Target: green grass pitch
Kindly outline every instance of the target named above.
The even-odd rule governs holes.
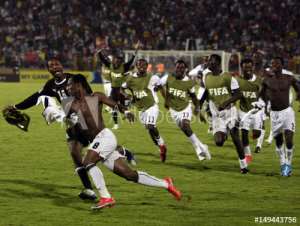
[[[295,152],[293,164],[293,175],[288,178],[284,178],[279,175],[279,161],[274,150],[274,143],[270,146],[264,145],[261,154],[253,154],[254,159],[250,167],[251,172],[247,175],[240,175],[236,152],[229,139],[221,149],[215,146],[211,135],[207,134],[207,125],[194,122],[192,126],[194,131],[203,142],[209,145],[213,160],[205,162],[199,162],[189,141],[177,127],[165,119],[159,122],[158,127],[161,134],[168,146],[168,157],[165,164],[160,163],[158,150],[152,143],[147,132],[138,121],[133,126],[123,121],[119,130],[115,132],[119,142],[135,152],[138,159],[138,169],[159,177],[171,176],[174,180],[175,184],[183,193],[183,200],[178,202],[164,190],[143,186],[125,181],[102,167],[108,187],[116,200],[116,207],[93,213],[90,208],[93,203],[80,200],[77,196],[81,189],[81,185],[75,173],[65,140],[64,128],[59,124],[47,125],[41,115],[41,107],[34,107],[25,111],[31,116],[31,123],[27,133],[7,124],[1,116],[0,125],[0,226],[74,226],[111,225],[126,226],[155,225],[205,226],[262,225],[285,225],[276,222],[265,224],[255,222],[255,217],[297,217],[298,222],[290,225],[300,225],[300,155],[298,150],[300,137],[299,133],[295,133]],[[0,105],[1,109],[6,105],[16,103],[41,88],[42,84],[0,83]],[[107,127],[111,127],[110,116],[105,113]],[[299,114],[297,111],[296,115],[298,127],[300,125]],[[93,88],[100,91],[100,84]],[[295,110],[299,108],[297,102]]]

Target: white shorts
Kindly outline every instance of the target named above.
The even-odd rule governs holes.
[[[177,111],[171,108],[170,109],[170,113],[172,118],[176,123],[179,126],[180,125],[182,120],[186,120],[191,121],[192,117],[192,106],[190,103],[186,108],[181,111]]]
[[[109,97],[111,93],[111,82],[107,81],[108,80],[104,80],[108,82],[105,82],[103,83],[104,91],[105,95]]]
[[[148,109],[144,111],[140,111],[139,114],[139,118],[141,123],[145,125],[149,125],[148,124],[152,125],[156,125],[156,123],[159,113],[159,108],[157,104],[155,104],[149,108]]]
[[[295,132],[295,115],[294,110],[290,107],[280,111],[270,111],[271,126],[272,128],[273,137],[275,137],[279,134],[286,130],[289,130]]]
[[[215,132],[220,132],[227,133],[228,128],[229,130],[233,128],[237,125],[238,117],[237,110],[235,106],[234,106],[229,109],[221,110],[223,111],[212,111],[212,122],[213,134],[217,133]]]
[[[250,116],[246,118],[242,121],[241,121],[245,115],[247,113],[240,110],[239,111],[238,113],[240,125],[240,129],[248,130],[249,131],[250,129],[257,130],[262,130],[264,118],[264,109],[260,110],[254,114],[248,115]]]
[[[100,157],[104,159],[104,161],[110,158],[110,157],[116,149],[117,147],[117,140],[115,136],[111,130],[107,128],[105,128],[101,131],[100,131],[94,139],[89,145],[87,149],[90,150],[92,150],[98,153]]]

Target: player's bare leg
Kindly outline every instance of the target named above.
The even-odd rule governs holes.
[[[96,165],[97,161],[103,160],[99,155],[98,153],[92,150],[88,150],[83,162],[83,163],[92,179],[97,190],[98,190],[100,198],[99,201],[96,206],[92,207],[92,209],[101,209],[107,207],[112,207],[115,203],[115,201],[111,196],[107,189],[102,171]]]
[[[158,130],[156,126],[151,124],[147,124],[146,127],[152,140],[153,140],[154,144],[158,146],[160,150],[160,157],[162,162],[165,162],[167,154],[167,149],[163,139],[160,135]]]
[[[289,130],[285,130],[284,133],[286,145],[286,165],[284,173],[284,176],[290,176],[292,172],[292,166],[293,148],[293,137],[294,133],[293,132]]]
[[[81,151],[83,147],[80,142],[73,140],[68,142],[68,145],[72,159],[76,168],[75,169],[75,170],[79,177],[85,189],[84,189],[79,193],[79,197],[82,199],[87,199],[94,200],[97,198],[96,195],[92,189],[92,186],[85,167],[84,166],[82,160]]]
[[[220,147],[223,146],[224,142],[226,141],[226,137],[227,137],[226,133],[219,131],[215,133],[214,136],[214,140],[216,145]]]
[[[237,153],[239,158],[240,167],[242,175],[248,173],[248,169],[247,166],[248,166],[246,161],[244,152],[242,142],[240,141],[239,134],[239,130],[235,127],[231,129],[230,132],[232,140],[236,148]]]
[[[279,158],[280,162],[281,175],[284,175],[284,171],[286,167],[286,159],[285,148],[283,144],[284,140],[283,139],[283,134],[281,133],[279,134],[275,137],[274,137],[276,145],[276,152]]]
[[[177,200],[181,200],[181,195],[180,191],[176,189],[172,182],[171,178],[161,179],[155,177],[145,172],[132,170],[125,162],[122,158],[118,158],[120,159],[115,160],[113,170],[113,172],[121,177],[125,178],[126,180],[145,185],[147,186],[156,187],[167,189]]]

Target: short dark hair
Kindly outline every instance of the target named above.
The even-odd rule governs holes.
[[[222,60],[220,55],[216,54],[211,54],[209,58],[215,58],[220,65]]]
[[[284,61],[283,57],[279,56],[275,56],[271,59],[276,60],[280,60],[282,65],[284,65]]]
[[[84,89],[85,89],[88,94],[92,94],[93,92],[90,86],[87,81],[86,77],[84,75],[80,74],[73,74],[71,78],[73,83],[81,84]]]
[[[251,63],[253,65],[254,64],[252,59],[250,58],[244,58],[240,63],[241,68],[243,64],[246,64]]]
[[[137,60],[136,63],[140,61],[146,62],[148,65],[148,61],[146,59],[142,58],[141,58]]]
[[[178,64],[184,64],[187,69],[188,67],[187,63],[183,60],[182,59],[178,59],[177,61],[176,59],[175,65]]]

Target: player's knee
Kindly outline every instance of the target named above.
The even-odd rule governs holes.
[[[136,182],[138,181],[138,176],[137,172],[132,170],[133,171],[126,171],[124,174],[124,178],[129,181]]]
[[[155,126],[153,125],[147,124],[146,127],[149,131],[153,131],[155,128]]]
[[[223,139],[223,137],[219,135],[217,135],[213,138],[215,138],[215,144],[218,146],[223,146],[225,139]]]
[[[291,141],[286,141],[286,145],[287,149],[292,149],[293,147],[293,142]]]
[[[253,134],[252,135],[253,139],[256,139],[260,137],[261,133],[261,131],[259,130],[253,130]]]
[[[216,140],[215,141],[216,146],[220,146],[219,147],[223,146],[224,142],[224,140],[220,139]]]
[[[84,164],[86,171],[88,171],[96,165],[95,163],[84,163]]]

